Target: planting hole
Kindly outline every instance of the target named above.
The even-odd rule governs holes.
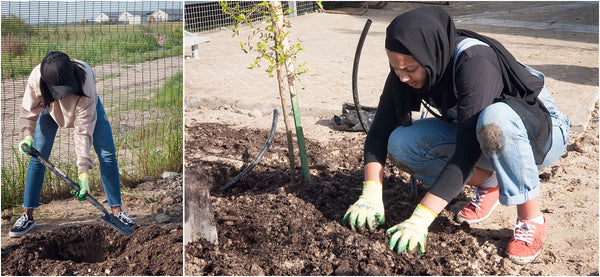
[[[119,256],[123,251],[124,245],[123,236],[116,232],[106,227],[96,226],[71,227],[72,232],[62,232],[58,235],[49,236],[45,238],[36,250],[40,255],[41,258],[60,261],[72,261],[76,263],[86,262],[87,263],[100,263],[112,258]]]

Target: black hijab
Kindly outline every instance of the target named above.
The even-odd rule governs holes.
[[[458,35],[474,38],[482,41],[489,45],[498,56],[504,87],[500,101],[504,101],[512,107],[524,121],[534,152],[537,164],[541,164],[549,147],[551,128],[551,119],[548,111],[537,97],[544,86],[543,82],[524,68],[504,46],[495,40],[468,30],[456,29],[453,20],[447,12],[440,7],[422,7],[397,16],[387,27],[385,45],[386,49],[398,53],[412,55],[427,72],[427,80],[422,89],[416,91],[421,98],[424,94],[439,100],[444,118],[448,105],[448,99],[451,88],[451,69]]]
[[[426,7],[416,9],[405,13],[396,17],[387,28],[386,33],[385,47],[389,50],[398,53],[412,55],[421,65],[427,71],[427,81],[422,90],[428,91],[439,83],[449,66],[456,47],[456,32],[454,24],[447,12],[441,8],[437,7]]]

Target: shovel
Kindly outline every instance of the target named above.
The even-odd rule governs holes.
[[[100,218],[114,228],[125,235],[129,235],[136,230],[122,222],[116,217],[108,212],[105,207],[89,194],[86,193],[84,197],[87,200],[94,206],[105,214]],[[68,184],[75,190],[79,192],[80,188],[78,184],[66,176],[63,172],[56,168],[48,160],[41,156],[41,154],[39,151],[32,147],[31,148],[24,144],[22,144],[21,147],[24,151],[30,155],[35,158],[47,168],[56,174],[64,181]]]

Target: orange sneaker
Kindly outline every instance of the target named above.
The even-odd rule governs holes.
[[[506,249],[506,253],[513,262],[522,265],[532,261],[540,254],[543,243],[545,241],[548,229],[547,223],[544,216],[544,224],[540,224],[522,219],[517,220],[517,224],[514,225],[514,234]]]
[[[470,224],[479,222],[484,220],[488,218],[493,210],[499,205],[499,187],[489,188],[482,188],[478,187],[474,189],[476,194],[475,198],[471,200],[469,204],[459,212],[456,216],[456,220],[459,222],[466,222]]]

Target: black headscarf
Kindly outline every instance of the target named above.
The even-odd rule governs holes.
[[[454,24],[447,12],[441,8],[437,7],[428,7],[424,8],[419,8],[405,13],[396,17],[387,28],[385,45],[386,49],[399,53],[412,55],[421,65],[427,71],[427,81],[423,90],[427,91],[438,84],[449,66],[451,65],[452,57],[456,48],[456,32]]]
[[[537,164],[541,164],[549,147],[551,128],[551,119],[548,111],[538,98],[539,94],[543,87],[543,82],[524,68],[504,46],[495,40],[468,30],[456,29],[453,20],[445,10],[440,7],[424,7],[407,12],[396,17],[387,28],[385,45],[388,50],[403,54],[408,54],[413,56],[427,72],[427,80],[423,88],[417,91],[422,98],[424,93],[434,98],[440,97],[443,114],[447,109],[450,86],[453,55],[456,49],[456,41],[458,35],[474,38],[482,41],[489,45],[498,56],[504,87],[500,101],[504,101],[512,107],[524,121],[534,152]]]

